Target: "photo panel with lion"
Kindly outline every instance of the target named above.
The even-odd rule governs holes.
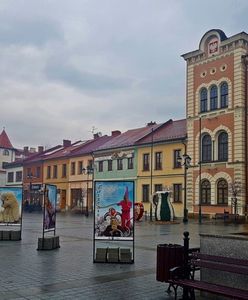
[[[23,192],[22,188],[16,187],[0,187],[0,225],[7,225],[12,224],[17,225],[21,225],[22,211],[22,206]]]

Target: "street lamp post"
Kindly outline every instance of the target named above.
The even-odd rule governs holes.
[[[187,200],[187,196],[186,192],[187,184],[187,171],[190,166],[191,159],[189,155],[185,153],[184,154],[181,158],[181,156],[178,156],[177,160],[184,166],[184,207],[183,218],[183,222],[186,223],[188,222],[188,217]]]
[[[93,175],[94,171],[94,169],[90,165],[88,166],[87,167],[82,169],[82,173],[86,175],[87,175],[86,188],[86,207],[85,216],[88,217],[89,215],[89,199],[88,195],[89,196],[88,192],[89,182],[89,175]],[[93,184],[92,182],[92,186],[93,188]]]

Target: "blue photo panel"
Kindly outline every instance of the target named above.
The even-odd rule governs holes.
[[[12,224],[17,225],[21,225],[22,209],[22,198],[23,192],[22,188],[14,187],[0,187],[0,225],[7,225]]]
[[[133,240],[134,236],[133,226],[134,226],[133,218],[134,202],[134,182],[128,181],[109,182],[101,181],[97,181],[95,184],[95,239],[102,240]]]

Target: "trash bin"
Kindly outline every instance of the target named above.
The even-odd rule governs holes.
[[[174,244],[161,244],[157,245],[157,265],[156,280],[159,281],[164,282],[168,282],[169,276],[169,270],[174,267],[178,266],[182,266],[184,261],[184,248],[182,245]]]

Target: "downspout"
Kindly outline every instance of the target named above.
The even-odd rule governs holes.
[[[247,73],[248,69],[247,67],[248,65],[248,55],[243,55],[242,58],[243,64],[244,62],[245,72],[245,108],[245,124],[244,128],[245,132],[244,134],[245,138],[244,141],[245,139],[245,210],[244,212],[247,217],[248,207],[248,190],[247,192],[248,186],[248,154],[247,135],[247,131],[248,127],[247,122],[247,110],[248,92],[248,87],[247,89],[248,79]]]

